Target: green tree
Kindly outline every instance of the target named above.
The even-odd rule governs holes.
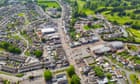
[[[9,80],[5,80],[4,79],[3,84],[10,84],[10,81]]]
[[[45,40],[47,39],[43,38],[40,40],[44,43],[47,41]]]
[[[49,70],[45,70],[44,73],[44,77],[46,81],[50,81],[52,78],[52,72]]]
[[[20,54],[21,52],[22,51],[18,48],[13,49],[15,50],[15,53]]]
[[[1,42],[0,45],[0,47],[4,49],[9,52],[16,54],[20,54],[21,52],[20,48],[16,48],[18,47],[12,45],[12,44],[9,43],[4,41],[5,42]]]
[[[104,76],[104,72],[103,72],[102,68],[98,67],[100,66],[96,66],[95,65],[94,70],[97,76],[102,77]]]
[[[71,79],[71,84],[80,84],[80,79],[77,75],[73,75]]]
[[[112,78],[112,74],[110,73],[106,73],[107,78],[110,79]]]
[[[71,76],[75,74],[75,70],[73,65],[70,65],[70,66],[67,70],[68,75],[71,77],[73,77]]]
[[[43,52],[40,50],[36,50],[35,52],[34,50],[34,55],[38,58],[42,56]]]
[[[14,52],[14,47],[13,46],[9,46],[8,49],[9,52]]]

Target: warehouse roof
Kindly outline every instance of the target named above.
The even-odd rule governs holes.
[[[45,33],[51,33],[56,31],[55,28],[44,28],[40,30],[42,31],[40,32]]]

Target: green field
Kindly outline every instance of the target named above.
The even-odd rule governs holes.
[[[137,30],[132,28],[128,28],[127,30],[131,36],[132,37],[134,38],[136,42],[140,42],[140,30]]]
[[[82,12],[86,14],[87,15],[92,15],[94,16],[96,11],[97,12],[98,12],[105,16],[105,18],[112,22],[114,22],[120,25],[123,25],[128,23],[131,24],[136,24],[136,23],[140,25],[140,15],[139,11],[140,9],[140,5],[138,5],[140,2],[140,1],[136,0],[131,1],[125,0],[117,0],[119,1],[115,0],[114,1],[110,0],[103,0],[105,1],[99,0],[77,0],[78,7],[78,11],[79,13]],[[74,1],[76,0],[69,0],[73,3],[75,3]],[[137,10],[137,13],[134,12]]]
[[[84,30],[88,30],[93,29],[102,28],[104,26],[101,24],[95,24],[90,26],[86,25],[84,26]]]
[[[19,13],[18,16],[23,17],[25,16],[25,13]]]
[[[106,14],[111,11],[109,11],[101,13],[104,15],[106,19],[112,22],[115,21],[120,25],[123,25],[128,22],[136,22],[140,23],[140,20],[136,20],[132,19],[128,16],[121,16],[121,17],[117,15],[119,13],[114,13],[114,15]]]
[[[45,9],[48,8],[60,8],[60,6],[56,1],[52,1],[42,0],[38,0],[38,5],[39,5]]]
[[[94,13],[95,12],[89,9],[86,9],[84,8],[85,2],[80,0],[76,1],[78,2],[79,13],[81,11],[86,13],[88,15],[93,15]]]

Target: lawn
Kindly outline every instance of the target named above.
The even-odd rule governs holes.
[[[28,51],[26,51],[25,54],[27,56],[31,56],[31,53]]]
[[[131,21],[130,17],[125,17],[127,16],[123,17],[120,17],[116,15],[113,15],[113,16],[109,14],[104,14],[103,12],[104,15],[107,19],[108,20],[112,22],[114,21],[118,21],[116,22],[119,23],[121,25],[122,25],[127,22],[131,22],[132,20]]]
[[[83,7],[85,3],[84,1],[78,0],[77,0],[78,4],[79,11],[82,11],[84,8]]]
[[[1,71],[0,70],[0,74],[3,74],[7,75],[12,76],[13,74],[7,72]]]
[[[25,75],[23,73],[19,73],[14,76],[18,77],[23,77]]]
[[[18,16],[23,17],[25,16],[25,13],[19,13]]]
[[[101,28],[104,26],[101,24],[95,24],[91,26],[86,25],[84,26],[84,30],[96,29]]]
[[[79,12],[82,11],[88,15],[94,15],[95,14],[94,11],[90,10],[91,9],[86,9],[84,8],[85,2],[80,0],[77,1],[78,3]]]
[[[83,9],[84,12],[88,15],[94,15],[95,14],[94,11],[93,11],[89,9]]]
[[[60,5],[55,1],[48,1],[42,0],[38,0],[38,5],[42,6],[46,6],[48,8],[60,8]]]
[[[140,30],[138,30],[131,28],[126,29],[130,32],[131,32],[131,34],[135,37],[140,38]]]
[[[21,40],[21,38],[17,35],[11,35],[13,36],[8,36],[8,38],[12,38],[17,40]]]
[[[84,30],[90,30],[91,28],[86,25],[84,26]]]
[[[129,32],[130,33],[132,37],[134,37],[136,42],[140,42],[140,30],[138,30],[131,28],[127,28],[127,32]]]

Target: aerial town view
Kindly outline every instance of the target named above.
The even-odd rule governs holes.
[[[0,84],[140,84],[140,0],[0,0]]]

